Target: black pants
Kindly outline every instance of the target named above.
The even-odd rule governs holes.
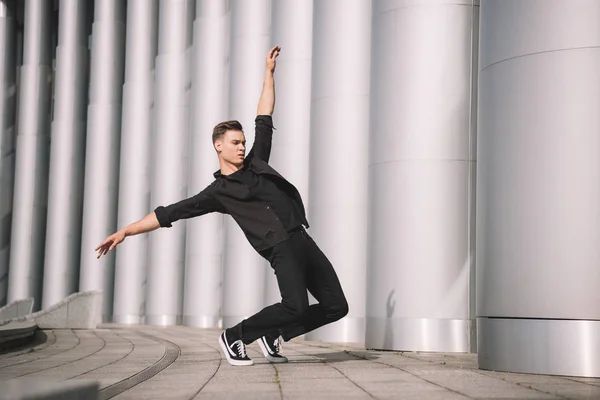
[[[286,341],[329,323],[339,320],[348,313],[348,305],[337,276],[330,262],[302,227],[291,233],[291,238],[261,253],[270,263],[276,275],[282,298],[281,303],[277,303],[267,307],[232,328],[246,345],[267,334],[276,336],[280,335]],[[315,297],[319,304],[309,305],[307,290]]]

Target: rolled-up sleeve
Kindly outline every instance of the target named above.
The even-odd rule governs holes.
[[[161,227],[171,227],[172,223],[181,219],[187,219],[222,210],[219,204],[216,200],[213,194],[210,186],[196,195],[167,206],[159,206],[154,211]]]

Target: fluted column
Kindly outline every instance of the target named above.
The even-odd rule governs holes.
[[[30,0],[25,3],[23,60],[20,74],[19,123],[19,131],[17,137],[17,145],[15,179],[19,183],[15,186],[9,281],[9,301],[31,297],[35,298],[34,309],[40,309],[41,303],[48,190],[48,171],[50,152],[50,104],[51,96],[52,58],[51,37],[52,39],[51,3],[44,0]]]
[[[11,1],[1,1],[0,6],[0,306],[6,303],[7,297],[8,272],[10,252],[12,214],[13,210],[13,191],[15,167],[15,135],[16,77],[16,28],[14,12],[15,2]]]
[[[42,304],[43,308],[49,307],[78,289],[81,242],[81,228],[85,155],[86,113],[87,108],[89,51],[88,46],[88,0],[61,0],[59,7],[60,17],[56,63],[54,115],[51,131],[50,171],[44,273],[43,296]]]
[[[103,290],[103,303],[102,310],[103,320],[108,321],[112,315],[113,303],[114,271],[115,256],[113,251],[100,261],[96,258],[95,247],[106,237],[115,231],[117,219],[117,198],[118,198],[122,93],[124,65],[125,25],[125,3],[121,0],[96,0],[92,36],[91,72],[90,81],[90,98],[88,107],[85,180],[81,249],[81,265],[79,287],[80,291]]]
[[[228,110],[230,15],[229,0],[198,0],[196,7],[196,19],[194,23],[194,52],[192,64],[192,131],[190,151],[190,170],[188,184],[188,195],[192,196],[202,190],[214,180],[213,173],[219,169],[218,159],[211,140],[212,129],[216,124],[227,119]],[[215,213],[187,221],[184,303],[183,323],[190,326],[215,327],[219,325],[222,300],[224,233],[224,219],[222,214]]]
[[[247,154],[254,139],[254,123],[258,101],[261,92],[265,66],[265,58],[271,45],[270,32],[271,0],[258,0],[250,2],[245,0],[231,0],[232,15],[231,28],[231,65],[229,118],[241,121],[248,145]],[[225,216],[226,242],[224,273],[223,304],[223,326],[228,327],[257,312],[265,306],[264,284],[266,269],[266,262],[251,246],[241,230],[231,217]]]
[[[469,281],[471,269],[470,241],[471,145],[474,133],[471,127],[471,118],[475,110],[472,95],[472,83],[476,74],[472,66],[477,6],[470,0],[456,1],[451,4],[444,0],[407,2],[399,0],[385,3],[374,3],[371,103],[369,253],[367,347],[395,350],[449,351],[466,352],[469,348],[471,322],[469,318]]]
[[[154,142],[151,185],[151,208],[176,202],[188,196],[187,180],[189,167],[188,163],[190,124],[189,102],[191,79],[190,71],[192,36],[192,24],[194,16],[195,4],[192,0],[160,0],[159,15],[158,55],[156,59],[156,98]],[[149,250],[146,322],[150,324],[167,325],[181,323],[183,295],[183,279],[185,255],[185,235],[186,221],[178,221],[169,229],[162,229],[150,235]]]
[[[127,7],[125,74],[125,82],[123,86],[123,107],[121,127],[121,144],[118,201],[118,229],[142,218],[150,212],[150,184],[152,128],[154,101],[154,68],[157,51],[158,19],[158,0],[128,0]],[[127,238],[127,242],[120,246],[116,252],[114,294],[113,320],[117,323],[139,324],[145,312],[147,251],[148,233]]]
[[[276,80],[276,105],[273,117],[277,129],[274,134],[270,164],[287,179],[294,184],[301,194],[306,207],[308,207],[310,126],[312,38],[313,0],[292,0],[283,2],[279,1],[273,2],[272,19],[272,43],[282,46],[282,52],[277,61]],[[269,267],[266,277],[265,301],[269,304],[281,301],[281,297],[275,275]]]
[[[593,0],[555,0],[550,5],[544,0],[514,1],[485,1],[481,2],[481,37],[477,199],[478,224],[477,285],[478,364],[480,368],[515,372],[600,377],[600,250],[600,113],[600,33],[598,21],[600,2]]]
[[[367,253],[367,185],[369,114],[369,84],[371,20],[371,2],[362,0],[315,1],[314,12],[310,160],[309,217],[311,225],[310,233],[335,268],[349,303],[349,315],[340,321],[308,334],[307,338],[338,341],[364,342],[365,288]]]

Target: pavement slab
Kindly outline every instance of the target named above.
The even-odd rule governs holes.
[[[258,346],[254,343],[248,346],[248,353],[256,364],[250,367],[233,367],[227,363],[217,342],[220,331],[179,326],[167,327],[140,325],[133,326],[106,324],[95,330],[52,329],[40,331],[37,336],[42,338],[28,347],[0,353],[0,387],[27,379],[36,382],[98,382],[99,399],[278,399],[432,399],[600,399],[600,378],[563,377],[478,370],[476,354],[371,351],[357,346],[305,341],[299,338],[284,344],[283,352],[289,359],[289,363],[273,364],[264,359]]]

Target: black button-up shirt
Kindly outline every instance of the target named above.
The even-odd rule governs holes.
[[[271,116],[261,115],[255,119],[255,141],[252,149],[245,158],[243,168],[229,175],[223,175],[218,171],[214,173],[215,181],[195,196],[170,205],[157,207],[155,212],[161,227],[171,227],[172,223],[180,219],[191,218],[213,212],[218,212],[231,215],[238,224],[251,244],[257,251],[261,251],[289,238],[289,231],[302,225],[308,228],[304,205],[297,189],[268,164],[271,149],[273,129]]]

